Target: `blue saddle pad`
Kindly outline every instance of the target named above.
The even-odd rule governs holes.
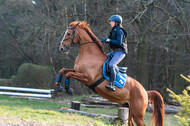
[[[118,86],[116,87],[123,88],[124,87],[127,80],[127,78],[126,69],[128,68],[124,67],[117,67],[116,70],[117,75],[116,73],[115,85]],[[110,81],[110,76],[108,70],[108,65],[107,67],[108,63],[109,59],[110,61],[110,57],[108,57],[108,58],[103,65],[103,75],[107,81]]]

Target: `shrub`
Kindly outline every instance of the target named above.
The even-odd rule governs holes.
[[[0,85],[3,86],[11,86],[12,83],[10,82],[12,82],[11,79],[8,79],[0,78]]]
[[[182,94],[177,95],[172,91],[169,89],[166,90],[171,93],[170,96],[171,97],[172,97],[174,102],[176,102],[180,103],[181,107],[180,105],[180,109],[183,111],[179,111],[175,116],[178,120],[178,123],[184,126],[189,126],[190,124],[190,94],[189,96],[188,91],[190,91],[190,86],[187,86],[186,89],[183,90]],[[181,77],[185,79],[186,80],[188,81],[186,82],[190,82],[190,76],[187,77],[189,78],[187,78],[181,74]]]
[[[18,70],[17,75],[12,76],[12,82],[13,86],[23,87],[38,88],[50,88],[50,84],[52,83],[52,71],[51,67],[46,66],[42,66],[29,63],[24,63],[26,64],[21,65]]]

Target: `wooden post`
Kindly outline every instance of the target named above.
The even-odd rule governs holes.
[[[72,101],[71,104],[71,109],[80,110],[80,104],[82,104],[78,101]]]
[[[120,119],[121,118],[125,124],[126,125],[128,125],[129,109],[130,108],[124,107],[119,107],[118,111],[118,115]]]

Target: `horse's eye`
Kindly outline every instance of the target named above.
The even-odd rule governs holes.
[[[70,36],[70,33],[67,33],[68,36]]]

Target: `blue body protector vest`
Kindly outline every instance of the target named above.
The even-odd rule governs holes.
[[[123,28],[119,26],[115,26],[111,31],[109,37],[109,39],[114,40],[118,40],[117,32],[120,28],[122,30],[121,34],[123,34],[122,43],[123,44],[117,44],[119,45],[114,44],[113,45],[111,41],[110,43],[111,44],[109,44],[112,49],[122,48],[122,49],[127,55],[128,51],[127,44],[126,36],[127,38],[127,33]]]

